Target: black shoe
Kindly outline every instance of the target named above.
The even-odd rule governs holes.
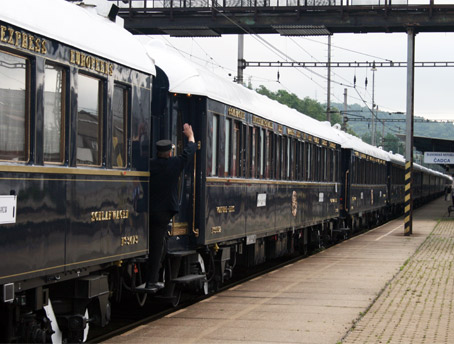
[[[164,288],[164,283],[162,282],[158,282],[150,283],[152,282],[147,282],[145,286],[145,289],[156,289],[156,291],[160,290]]]
[[[154,294],[158,292],[160,290],[164,288],[164,283],[160,282],[153,283],[149,283],[147,282],[135,288],[136,291],[140,293],[140,292],[145,293]]]

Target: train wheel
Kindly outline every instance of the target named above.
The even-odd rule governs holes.
[[[177,307],[179,304],[181,300],[181,296],[182,292],[180,287],[176,285],[175,285],[173,289],[173,296],[171,299],[170,303],[172,307]]]
[[[199,270],[201,274],[205,274],[206,276],[206,271],[204,262],[203,258],[199,253],[198,255],[198,260]],[[201,291],[203,295],[208,295],[209,291],[209,284],[206,278],[205,279],[202,286]]]
[[[83,338],[83,342],[86,342],[88,337],[89,332],[89,328],[90,326],[88,321],[84,330]],[[90,319],[89,316],[88,308],[87,308],[84,315],[85,319]]]
[[[62,333],[57,322],[57,320],[52,306],[51,299],[48,300],[48,305],[44,306],[44,310],[48,319],[50,320],[51,327],[53,332],[54,332],[51,336],[51,342],[54,343],[62,343]]]

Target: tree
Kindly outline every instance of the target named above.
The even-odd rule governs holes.
[[[279,90],[275,92],[268,90],[265,86],[261,85],[256,91],[260,94],[264,95],[285,105],[311,117],[320,121],[326,121],[327,119],[325,108],[324,106],[315,100],[311,99],[307,97],[302,100],[296,94],[288,92],[284,90]],[[338,109],[332,108],[331,111],[331,125],[342,122],[342,118]]]
[[[399,140],[397,136],[396,136],[389,133],[385,136],[384,143],[384,149],[387,151],[392,151],[393,153],[397,153],[402,154],[405,152],[405,148],[403,143]]]

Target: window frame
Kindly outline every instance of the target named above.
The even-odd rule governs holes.
[[[64,165],[66,159],[65,155],[66,131],[66,122],[67,116],[66,109],[67,87],[68,70],[66,66],[56,63],[52,61],[46,61],[45,63],[44,76],[46,73],[46,66],[53,66],[60,69],[62,73],[62,78],[61,83],[62,87],[61,96],[61,112],[60,121],[61,132],[60,141],[60,161],[52,161],[46,160],[46,153],[44,148],[45,128],[45,102],[43,99],[43,106],[44,110],[43,115],[43,163],[51,165]],[[45,83],[47,83],[46,78],[44,77]]]
[[[79,99],[78,99],[76,119],[77,124],[76,131],[75,136],[76,134],[76,156],[75,158],[76,166],[93,167],[102,167],[104,162],[103,161],[103,145],[104,139],[103,135],[104,127],[104,111],[105,105],[103,100],[106,86],[105,85],[105,79],[95,75],[79,71],[77,76],[78,78],[78,88],[79,86],[80,76],[90,78],[98,81],[98,131],[98,147],[97,154],[98,164],[90,164],[80,163],[77,157],[77,152],[79,148],[86,148],[84,147],[78,147],[77,142],[77,138],[79,134]]]
[[[25,64],[25,91],[24,98],[25,96],[24,113],[24,141],[23,160],[15,159],[4,159],[0,158],[0,162],[11,162],[15,163],[26,164],[30,162],[31,142],[31,123],[30,119],[31,115],[30,113],[31,111],[30,107],[31,101],[30,97],[31,93],[31,61],[29,57],[22,55],[14,53],[8,50],[1,48],[0,53],[1,53],[19,58],[24,60]]]
[[[129,163],[128,148],[128,142],[130,137],[129,130],[129,126],[131,115],[131,108],[130,104],[131,100],[131,87],[122,83],[114,82],[114,93],[116,88],[121,88],[123,91],[123,110],[124,112],[123,117],[124,121],[123,125],[124,137],[124,162],[123,166],[114,166],[114,149],[113,145],[114,131],[114,116],[112,111],[112,125],[110,145],[111,145],[111,165],[113,169],[126,169]]]

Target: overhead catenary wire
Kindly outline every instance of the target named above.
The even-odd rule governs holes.
[[[241,29],[245,33],[274,53],[280,58],[284,60],[290,60],[295,62],[296,61],[274,45],[262,37],[248,30],[215,8],[214,10],[219,12],[219,15],[223,16],[228,20]],[[300,68],[296,68],[298,72],[308,79],[318,87],[326,92],[326,85],[323,85],[313,78],[312,75],[326,81],[328,77],[308,68],[303,69],[311,75],[304,73]],[[198,58],[201,61],[212,64],[219,68],[230,71],[232,73],[236,73],[233,69],[225,67],[217,63],[215,63],[213,58],[197,43],[196,43],[210,60],[208,62]],[[332,78],[332,82],[338,85],[349,88],[359,88],[354,84],[356,83],[342,82]],[[345,50],[387,61],[391,60],[383,58],[336,46],[336,48]],[[252,74],[246,73],[249,77],[255,80],[263,80],[267,82],[274,82],[270,79],[262,78]],[[280,74],[279,80],[273,80],[278,83],[281,87],[284,86],[285,80]],[[342,104],[343,100],[331,92],[331,96],[338,102]],[[350,98],[359,101],[364,101],[362,97],[356,98],[349,95]],[[301,49],[311,56],[304,48],[300,46]],[[326,44],[317,41],[308,39],[317,43]],[[289,90],[289,87],[284,87],[288,90]],[[342,76],[341,78],[345,80]]]

